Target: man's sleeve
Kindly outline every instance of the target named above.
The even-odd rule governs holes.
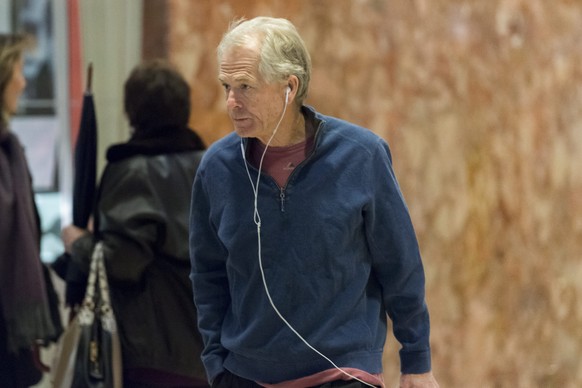
[[[372,159],[372,169],[376,171],[374,182],[370,182],[373,192],[371,196],[373,200],[366,212],[366,225],[369,242],[373,257],[373,268],[383,288],[383,297],[386,311],[393,323],[393,331],[396,338],[402,346],[400,352],[401,372],[407,374],[418,374],[431,371],[431,360],[429,340],[430,327],[428,310],[425,301],[425,277],[417,240],[408,210],[393,170],[389,148],[385,142],[380,141]]]
[[[210,197],[204,189],[202,173],[198,173],[193,185],[190,215],[190,240],[191,272],[190,278],[192,282],[194,299],[198,312],[198,327],[204,341],[205,347],[202,354],[202,360],[206,370],[209,381],[213,381],[218,375],[224,371],[223,364],[226,352],[221,343],[221,331],[223,320],[230,303],[229,287],[226,272],[226,251],[218,237],[216,227],[212,224]]]

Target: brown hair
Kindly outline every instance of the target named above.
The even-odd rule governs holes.
[[[12,77],[14,68],[15,65],[22,56],[24,51],[32,47],[34,42],[32,36],[25,34],[0,34],[0,114],[0,124],[6,125],[8,118],[8,114],[5,110],[4,93],[8,84]]]
[[[157,59],[145,62],[135,67],[126,81],[124,89],[124,107],[130,123],[136,131],[147,132],[161,127],[178,126],[184,127],[188,125],[190,113],[190,87],[182,75],[168,61]]]

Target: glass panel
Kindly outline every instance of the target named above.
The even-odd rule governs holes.
[[[56,192],[36,193],[36,202],[40,215],[42,227],[41,250],[41,259],[45,262],[53,262],[58,256],[64,252],[64,249],[60,235],[61,231],[60,202],[60,193]]]

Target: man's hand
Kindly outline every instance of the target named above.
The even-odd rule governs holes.
[[[439,388],[439,385],[431,372],[421,374],[402,374],[400,378],[400,388]]]

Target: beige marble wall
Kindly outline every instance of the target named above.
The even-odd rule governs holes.
[[[221,91],[216,80],[215,47],[229,21],[236,16],[252,17],[260,14],[285,17],[296,23],[313,55],[314,73],[309,102],[321,111],[358,123],[385,137],[391,145],[396,170],[416,226],[427,273],[427,298],[431,309],[434,370],[443,387],[582,387],[582,2],[573,0],[500,0],[496,1],[410,0],[230,0],[168,0],[169,54],[193,83],[194,111],[192,122],[209,144],[230,131]],[[384,373],[391,387],[398,379],[396,343],[388,343]]]

